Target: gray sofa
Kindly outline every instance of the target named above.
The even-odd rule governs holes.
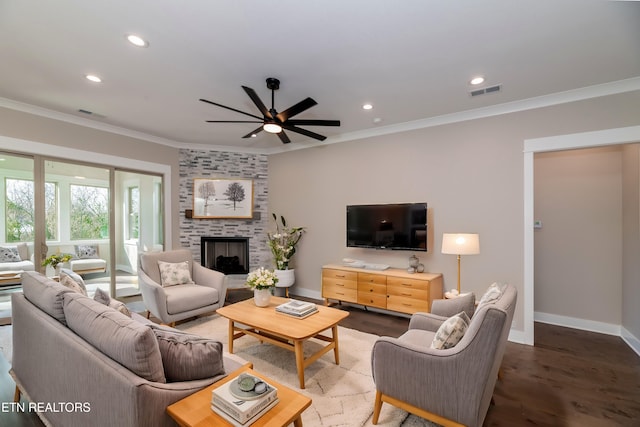
[[[434,301],[431,313],[415,313],[411,318],[408,331],[399,338],[382,337],[377,340],[372,350],[372,371],[376,388],[376,400],[374,406],[373,424],[377,424],[383,402],[389,403],[422,417],[446,426],[482,427],[490,404],[511,325],[518,292],[512,285],[506,285],[500,294],[486,292],[474,313],[473,307],[476,298],[473,294],[455,299]],[[440,332],[455,334],[452,329],[440,328],[449,318],[463,311],[471,318],[464,336],[456,335],[460,341],[448,348],[434,349],[431,344]]]
[[[242,359],[219,350],[222,355],[219,360],[224,364],[221,372],[216,376],[187,381],[167,382],[169,362],[156,351],[160,338],[145,318],[134,313],[131,318],[72,290],[37,273],[25,272],[22,277],[23,293],[12,294],[13,328],[13,352],[11,373],[17,384],[16,397],[20,398],[18,391],[29,401],[40,405],[38,413],[46,425],[63,427],[98,426],[177,426],[166,413],[167,406],[207,386],[247,363]],[[186,335],[170,328],[161,327],[161,331]],[[198,360],[197,366],[206,366],[207,360]],[[144,371],[143,376],[133,372]],[[135,368],[126,368],[133,363]]]

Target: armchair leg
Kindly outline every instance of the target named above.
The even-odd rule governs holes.
[[[16,384],[14,395],[14,402],[16,403],[20,401],[21,396],[21,392],[17,385]]]
[[[149,319],[150,319],[150,312],[148,309],[146,313],[146,318]]]
[[[376,390],[376,394],[374,407],[374,411],[372,421],[373,425],[377,425],[382,405],[382,395],[380,391]]]

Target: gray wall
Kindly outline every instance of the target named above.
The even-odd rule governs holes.
[[[640,310],[638,310],[638,302],[640,302],[640,256],[640,145],[636,144],[623,146],[623,239],[622,244],[623,248],[622,267],[622,295],[621,295],[623,335],[631,334],[630,341],[640,342]]]
[[[349,249],[345,247],[345,208],[346,204],[427,201],[432,211],[431,231],[434,237],[429,244],[429,253],[416,253],[429,271],[444,273],[445,289],[456,287],[456,256],[440,254],[442,232],[476,232],[480,234],[480,254],[462,258],[462,289],[482,293],[492,281],[506,281],[515,284],[523,299],[523,143],[526,139],[637,125],[640,108],[640,92],[628,93],[413,131],[273,155],[269,159],[269,208],[286,216],[291,224],[309,227],[296,256],[296,292],[319,295],[322,264],[339,261],[344,257],[361,258],[371,262],[386,263],[396,267],[406,267],[410,253]],[[522,304],[518,303],[513,328],[522,332],[524,319]],[[578,298],[565,301],[569,306],[583,304]]]

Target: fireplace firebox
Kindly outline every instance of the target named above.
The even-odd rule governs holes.
[[[204,267],[218,271],[227,274],[245,274],[249,273],[249,249],[248,238],[238,237],[201,237],[201,263]]]

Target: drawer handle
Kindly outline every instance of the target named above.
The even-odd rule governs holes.
[[[336,275],[337,278],[344,278],[347,276],[343,275]]]
[[[408,307],[412,307],[412,304],[403,303],[402,305]]]
[[[345,285],[341,283],[336,283],[336,286],[339,286],[344,287]]]
[[[374,290],[373,289],[369,289],[369,292],[373,292]]]
[[[336,294],[340,295],[344,295],[344,293],[340,292],[336,292]]]
[[[402,296],[412,296],[412,294],[408,293],[401,293]]]
[[[403,287],[404,286],[412,287],[412,284],[406,283],[402,283]]]

